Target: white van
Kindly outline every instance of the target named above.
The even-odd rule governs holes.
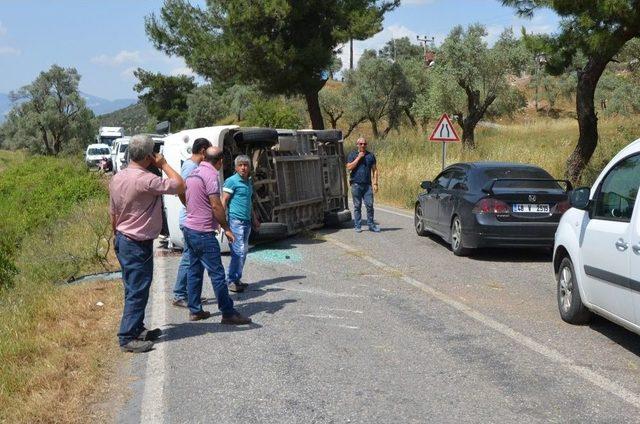
[[[122,137],[115,140],[113,145],[112,152],[113,174],[117,173],[126,167],[125,161],[125,157],[131,137],[127,136],[126,137]]]
[[[216,147],[221,147],[224,152],[224,167],[220,175],[220,185],[234,173],[233,159],[238,155],[244,154],[250,157],[254,189],[254,210],[261,222],[260,230],[252,232],[252,240],[277,238],[295,234],[305,229],[319,228],[326,224],[338,224],[351,220],[347,197],[348,192],[343,144],[341,132],[336,130],[319,131],[313,130],[278,130],[267,128],[241,128],[235,125],[228,125],[185,130],[165,136],[163,154],[172,168],[179,170],[183,162],[191,156],[191,146],[196,138],[206,138]],[[175,196],[165,196],[164,200],[171,247],[183,248],[183,237],[179,227],[180,200]],[[226,248],[226,243],[221,243],[221,247]]]
[[[98,163],[104,158],[110,159],[111,154],[111,150],[109,145],[103,144],[90,144],[87,148],[85,154],[85,164],[90,168],[98,167]]]
[[[557,299],[560,315],[564,321],[575,324],[586,324],[594,312],[625,327],[640,335],[640,200],[637,195],[640,187],[640,139],[627,146],[616,155],[602,171],[591,188],[585,187],[574,190],[570,195],[571,209],[564,214],[556,231],[553,263],[557,281]]]

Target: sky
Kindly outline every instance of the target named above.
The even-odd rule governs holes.
[[[7,93],[33,81],[39,73],[54,64],[66,67],[75,67],[81,75],[80,88],[83,92],[111,100],[138,97],[133,88],[136,81],[132,71],[139,67],[155,72],[174,75],[182,74],[194,75],[181,58],[167,56],[154,48],[144,31],[144,18],[159,11],[163,2],[159,0],[0,0],[0,93]],[[415,43],[417,35],[435,38],[437,46],[455,25],[467,25],[478,22],[487,26],[489,43],[493,42],[504,28],[511,26],[518,35],[523,25],[529,32],[551,33],[557,30],[559,19],[551,11],[542,10],[532,19],[518,19],[511,8],[503,7],[499,0],[404,0],[400,7],[385,16],[383,31],[368,40],[354,42],[354,64],[364,49],[378,49],[391,39],[407,36]],[[344,67],[349,64],[348,47],[343,49],[341,56]],[[204,0],[192,0],[192,3],[203,4]]]

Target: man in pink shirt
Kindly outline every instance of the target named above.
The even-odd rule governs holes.
[[[162,155],[153,154],[154,142],[149,136],[137,135],[131,139],[128,147],[131,160],[130,165],[112,178],[109,186],[110,196],[110,216],[115,237],[114,248],[121,266],[124,285],[125,301],[121,323],[118,334],[121,350],[129,352],[145,352],[153,348],[153,341],[161,335],[161,329],[147,330],[144,326],[144,319],[153,273],[153,241],[160,233],[162,226],[162,210],[161,194],[182,194],[186,186],[180,175],[169,166]],[[151,164],[162,170],[169,177],[165,180],[146,170]]]
[[[227,223],[225,210],[220,199],[219,171],[222,167],[223,155],[222,149],[215,147],[209,147],[205,152],[204,160],[200,164],[186,179],[186,204],[187,216],[183,226],[184,238],[190,253],[190,261],[187,282],[189,317],[190,321],[195,321],[209,318],[211,313],[202,309],[201,295],[204,269],[208,271],[222,316],[221,324],[239,325],[252,323],[250,319],[243,316],[234,309],[233,302],[229,295],[220,253],[220,247],[214,232],[221,226],[230,242],[234,242],[234,236]]]

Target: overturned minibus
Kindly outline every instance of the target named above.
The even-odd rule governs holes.
[[[191,156],[191,146],[197,138],[206,138],[215,146],[223,148],[224,163],[220,178],[221,188],[225,179],[233,175],[234,169],[233,161],[237,155],[244,154],[251,158],[251,172],[254,188],[253,208],[261,223],[259,230],[252,232],[252,240],[270,240],[295,234],[303,230],[319,228],[325,225],[337,225],[351,220],[347,197],[348,191],[342,133],[338,130],[279,130],[267,128],[244,128],[233,125],[190,129],[167,135],[164,139],[163,154],[172,168],[179,170],[183,162]],[[181,204],[177,196],[164,196],[164,204],[169,232],[169,247],[183,248],[183,236],[179,226],[179,212]],[[228,249],[228,243],[222,243],[224,235],[218,234],[222,249]]]

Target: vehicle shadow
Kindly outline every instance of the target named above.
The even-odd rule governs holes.
[[[522,262],[539,263],[552,262],[552,252],[548,249],[522,248],[485,248],[483,249],[478,249],[470,255],[470,259],[479,261],[498,262]]]
[[[589,325],[591,329],[596,331],[635,355],[640,356],[640,336],[623,327],[616,324],[602,317],[595,315],[592,321]]]

